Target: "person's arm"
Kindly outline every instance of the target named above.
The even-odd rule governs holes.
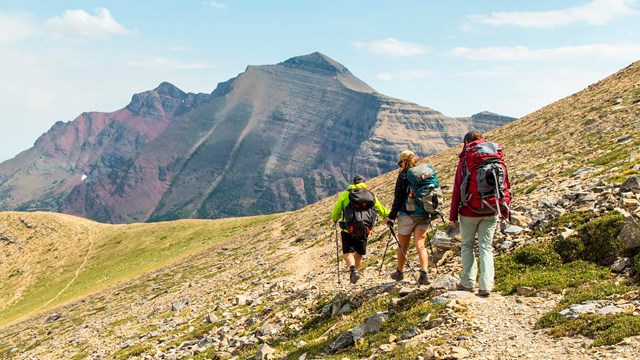
[[[464,160],[461,158],[458,164],[455,176],[454,181],[452,196],[450,207],[449,219],[451,223],[456,223],[458,220],[458,209],[460,202],[460,186],[462,182],[463,173],[463,169],[464,165],[463,164]]]
[[[344,207],[343,203],[346,201],[344,200],[349,198],[348,197],[349,192],[347,191],[343,191],[340,195],[337,202],[335,204],[331,214],[332,218],[333,221],[336,222],[340,220]]]
[[[390,210],[389,210],[383,206],[376,197],[375,199],[374,208],[377,210],[379,217],[384,218],[388,217],[390,212]]]
[[[402,173],[398,175],[395,186],[394,195],[394,199],[391,210],[388,216],[391,220],[395,220],[399,212],[401,211],[407,195],[403,182],[404,182],[404,177]]]

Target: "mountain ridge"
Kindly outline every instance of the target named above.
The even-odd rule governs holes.
[[[292,58],[275,65],[248,66],[245,72],[218,85],[210,94],[185,92],[166,81],[154,89],[133,95],[130,103],[122,109],[110,113],[90,112],[82,114],[72,122],[57,124],[37,140],[35,146],[0,165],[0,210],[48,210],[77,215],[107,223],[123,223],[168,220],[182,218],[219,218],[294,210],[340,190],[356,172],[368,178],[393,169],[397,152],[409,147],[423,156],[457,143],[469,128],[489,129],[513,118],[488,115],[482,118],[451,118],[431,109],[379,94],[337,62],[318,52]]]

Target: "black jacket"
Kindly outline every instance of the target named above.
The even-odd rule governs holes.
[[[405,205],[408,195],[409,191],[409,182],[406,176],[406,171],[402,171],[404,172],[399,173],[396,181],[394,193],[394,199],[391,210],[389,216],[390,219],[395,220],[397,216],[400,211],[406,212]]]

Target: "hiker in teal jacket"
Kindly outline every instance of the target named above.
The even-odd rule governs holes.
[[[343,229],[341,233],[342,237],[342,249],[344,258],[347,266],[350,270],[350,282],[354,284],[358,281],[359,277],[358,271],[361,265],[362,257],[366,254],[366,250],[368,231],[362,236],[357,236],[349,232],[345,225],[343,228],[344,220],[344,210],[350,203],[349,196],[352,190],[357,189],[366,189],[367,187],[363,176],[356,176],[346,190],[341,193],[332,211],[332,218],[335,224],[342,219],[341,226]],[[389,210],[384,207],[372,193],[375,202],[371,211],[374,216],[376,211],[379,218],[386,218],[389,214]],[[375,215],[372,219],[375,221]]]

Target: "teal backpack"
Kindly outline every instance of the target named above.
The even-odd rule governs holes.
[[[439,185],[435,169],[431,165],[423,164],[408,169],[405,175],[409,183],[409,194],[405,206],[407,213],[411,216],[416,216],[421,217],[432,218],[442,215],[441,211],[443,203],[443,198],[442,191]]]

